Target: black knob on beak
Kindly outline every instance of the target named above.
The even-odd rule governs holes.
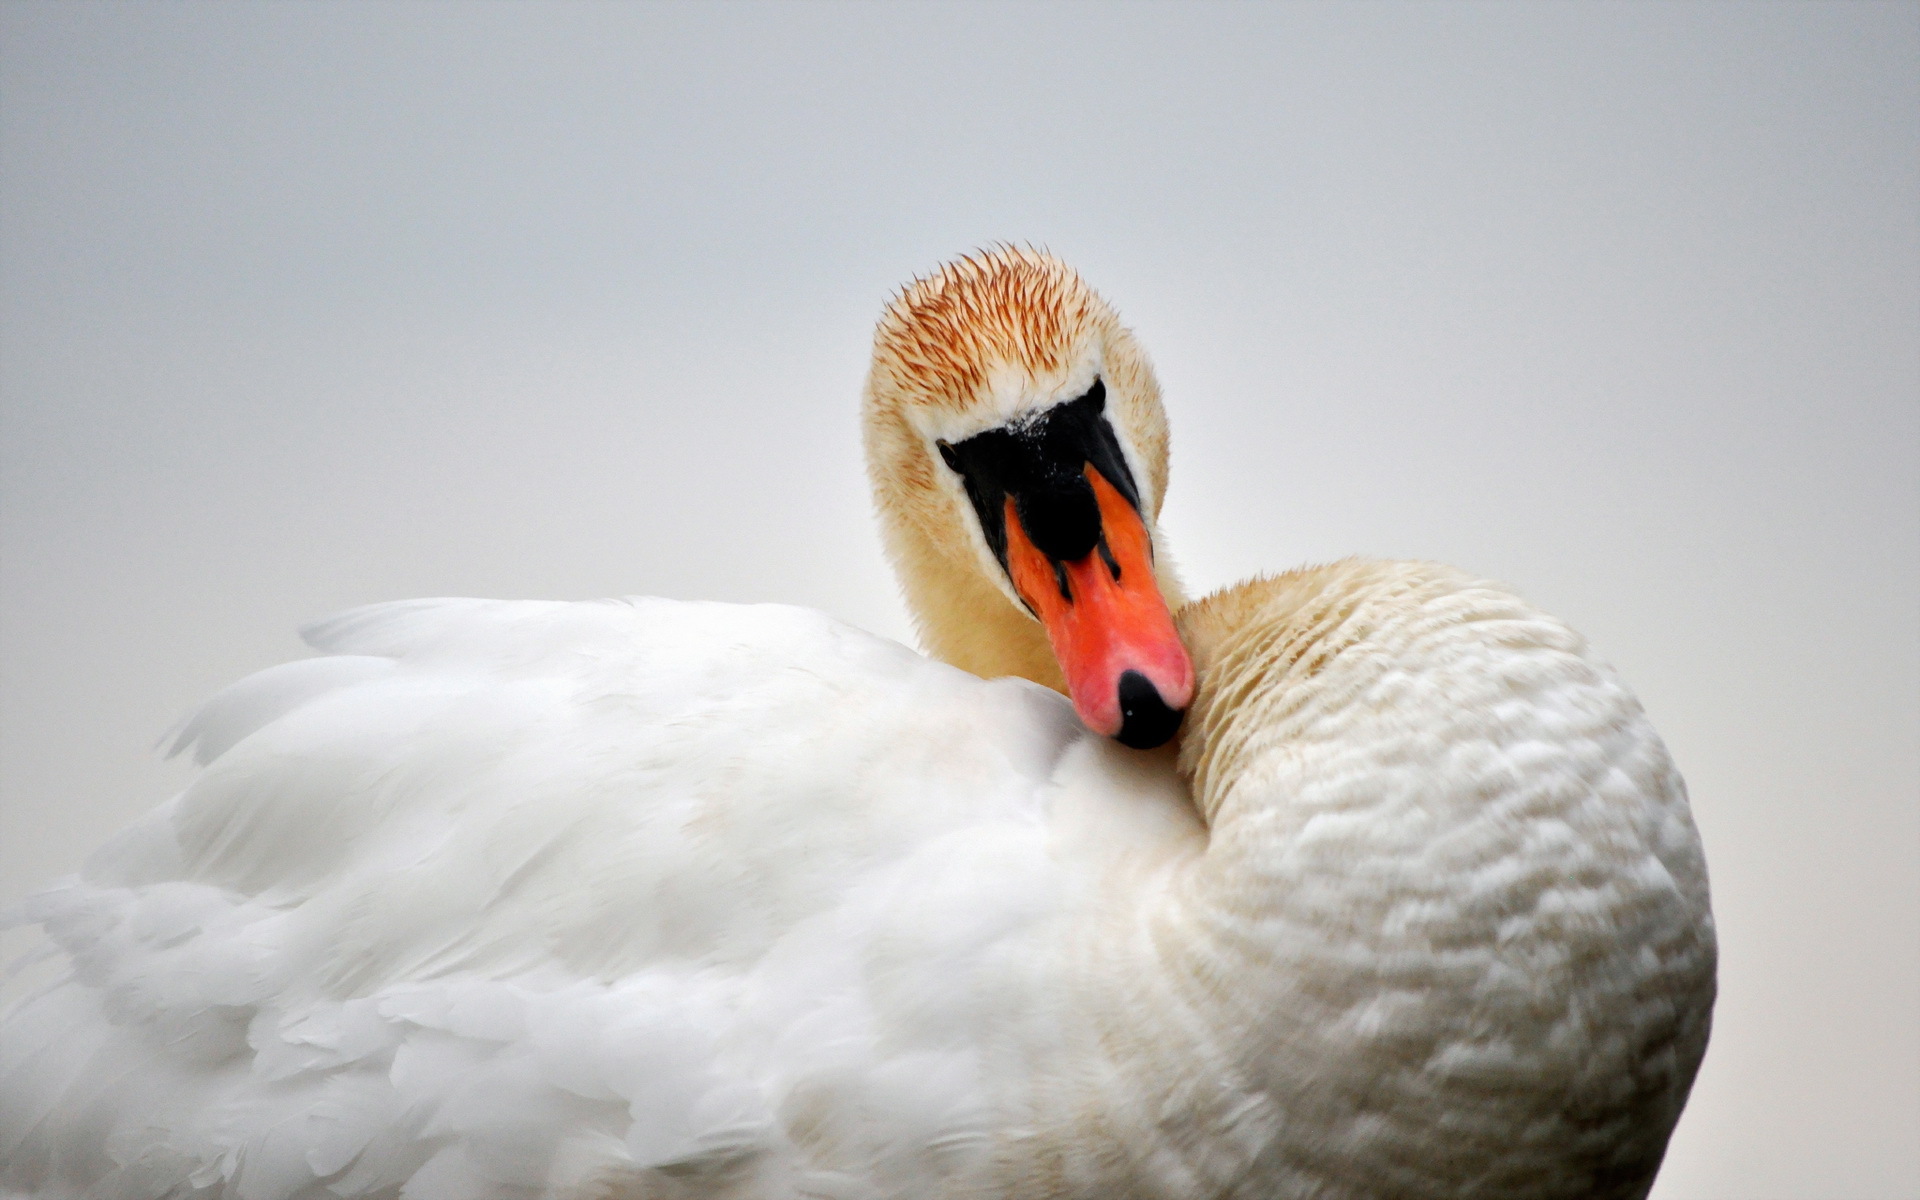
[[[1181,724],[1183,712],[1167,705],[1154,685],[1141,672],[1129,670],[1121,674],[1118,684],[1118,696],[1122,717],[1122,729],[1114,736],[1124,745],[1138,749],[1150,749],[1161,745],[1170,740]]]

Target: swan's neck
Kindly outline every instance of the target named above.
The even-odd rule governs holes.
[[[1685,812],[1676,777],[1630,696],[1588,659],[1579,637],[1506,593],[1425,564],[1343,563],[1239,587],[1188,607],[1180,621],[1202,681],[1181,746],[1181,764],[1209,828],[1207,848],[1166,890],[1150,918],[1154,984],[1181,1019],[1129,1049],[1140,1069],[1194,1080],[1194,1121],[1233,1132],[1190,1168],[1208,1177],[1281,1155],[1306,1195],[1444,1194],[1462,1178],[1512,1177],[1515,1197],[1551,1175],[1566,1194],[1622,1195],[1603,1181],[1647,1179],[1672,1119],[1648,1112],[1686,1093],[1669,1078],[1690,1055],[1645,1055],[1646,1045],[1704,1039],[1704,1028],[1681,1027],[1701,1006],[1654,1003],[1711,982],[1711,947],[1697,944],[1705,877],[1695,898],[1673,888],[1698,862],[1652,862],[1647,827]],[[1644,963],[1647,941],[1620,932],[1649,925],[1681,941],[1670,960]],[[1517,1129],[1540,1135],[1536,1145],[1514,1144]]]
[[[1510,595],[1427,564],[1346,562],[1237,587],[1188,607],[1179,618],[1202,681],[1182,737],[1180,764],[1209,833],[1208,849],[1184,890],[1182,917],[1194,922],[1188,947],[1236,961],[1236,976],[1290,992],[1325,968],[1320,984],[1367,997],[1393,991],[1395,970],[1425,971],[1442,945],[1492,942],[1488,912],[1458,903],[1473,872],[1495,862],[1526,865],[1528,825],[1566,818],[1579,794],[1525,796],[1526,771],[1549,777],[1591,749],[1568,736],[1553,693],[1604,692],[1575,635]],[[1493,907],[1530,904],[1546,882],[1534,871],[1525,886],[1486,893]],[[1241,935],[1276,921],[1294,931],[1287,937]],[[1270,994],[1236,998],[1256,1006],[1277,999]],[[1399,981],[1421,992],[1430,982]]]

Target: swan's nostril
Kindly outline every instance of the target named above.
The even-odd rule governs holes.
[[[1132,748],[1148,749],[1160,746],[1169,740],[1178,729],[1184,713],[1167,705],[1155,685],[1138,671],[1128,670],[1121,675],[1117,689],[1122,721],[1116,740]]]

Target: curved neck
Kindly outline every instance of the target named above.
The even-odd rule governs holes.
[[[1179,758],[1209,832],[1208,846],[1153,910],[1155,958],[1180,1011],[1187,1044],[1155,1053],[1243,1065],[1244,1122],[1265,1127],[1259,1155],[1281,1154],[1317,1195],[1444,1194],[1457,1178],[1509,1179],[1501,1194],[1639,1196],[1659,1158],[1705,1032],[1703,1004],[1666,1002],[1712,986],[1710,932],[1702,942],[1705,874],[1683,838],[1659,843],[1649,831],[1687,817],[1678,777],[1631,695],[1590,659],[1579,636],[1502,590],[1429,564],[1345,562],[1241,586],[1188,607],[1179,622],[1202,678]],[[1424,1163],[1432,1178],[1394,1177],[1394,1163]],[[1514,1129],[1538,1130],[1535,1144],[1515,1145]],[[1646,1045],[1679,1046],[1676,1055],[1641,1054]],[[1453,1113],[1454,1127],[1439,1130],[1434,1112]],[[1289,1096],[1284,1114],[1260,1103]],[[1649,944],[1666,956],[1649,968]]]

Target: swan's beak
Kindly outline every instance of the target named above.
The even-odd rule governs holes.
[[[1194,691],[1194,671],[1153,571],[1151,538],[1139,511],[1138,493],[1104,409],[1104,386],[1097,379],[1087,394],[1027,420],[938,446],[943,460],[962,478],[985,538],[1025,605],[1044,625],[1076,710],[1088,727],[1138,749],[1162,745],[1175,734]]]
[[[1012,497],[1006,501],[1007,564],[1015,586],[1044,624],[1076,710],[1088,727],[1134,748],[1152,748],[1169,740],[1177,730],[1194,689],[1194,670],[1153,574],[1149,536],[1138,513],[1096,469],[1089,465],[1084,472],[1098,502],[1102,534],[1095,550],[1074,561],[1054,560],[1032,543]]]

